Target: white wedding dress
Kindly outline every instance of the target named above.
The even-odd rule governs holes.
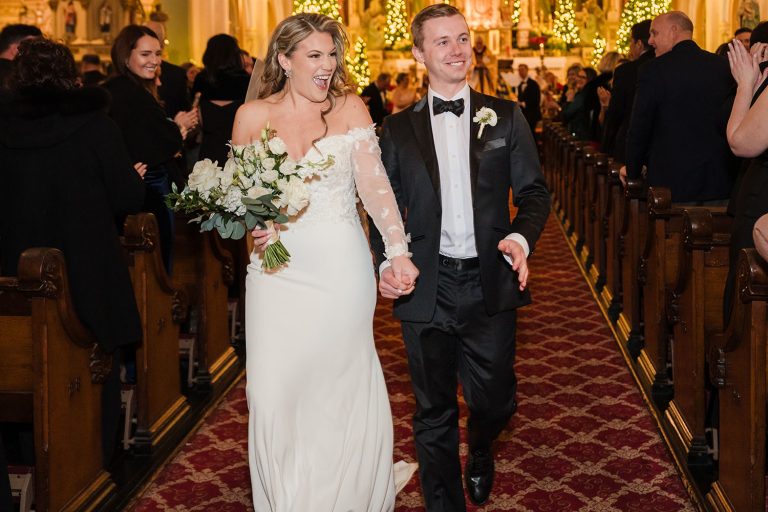
[[[393,463],[393,425],[385,382],[374,344],[372,326],[377,291],[371,254],[356,208],[356,191],[385,239],[388,257],[407,253],[407,241],[393,194],[380,159],[380,152],[373,128],[357,129],[320,139],[304,158],[318,161],[330,154],[336,159],[328,174],[310,181],[310,206],[280,231],[281,240],[292,256],[289,264],[276,272],[262,272],[260,254],[253,253],[248,270],[246,299],[247,395],[249,410],[249,459],[255,512],[375,512],[394,510],[396,488],[412,476],[416,464]]]

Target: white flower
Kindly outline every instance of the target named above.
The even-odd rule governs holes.
[[[191,190],[197,191],[207,198],[211,190],[219,186],[219,168],[216,162],[212,162],[209,158],[198,162],[194,165],[193,170],[189,177],[188,183]]]
[[[217,199],[216,203],[225,208],[229,212],[241,216],[246,214],[246,207],[242,202],[242,193],[237,187],[233,187],[228,190],[226,194]]]
[[[264,169],[268,171],[274,169],[276,164],[275,160],[272,158],[263,158],[261,162]],[[268,181],[272,181],[274,180],[270,180]]]
[[[240,183],[241,187],[242,188],[247,190],[254,186],[254,180],[246,176],[241,175],[239,178]]]
[[[268,141],[269,150],[276,155],[281,155],[287,151],[286,145],[283,140],[278,137],[275,137]]]
[[[236,167],[233,160],[229,159],[225,165],[219,176],[220,180],[221,186],[224,189],[228,188],[233,183]]]
[[[480,129],[477,138],[481,138],[485,125],[496,126],[498,121],[498,117],[496,113],[493,109],[486,107],[481,107],[476,113],[472,121],[480,124]]]
[[[291,216],[295,215],[306,207],[309,202],[309,189],[304,181],[295,176],[292,176],[283,192],[284,199],[287,206],[287,214]]]
[[[279,168],[280,173],[287,176],[293,174],[297,172],[297,163],[289,158],[286,158],[281,164]]]
[[[260,186],[254,186],[249,189],[247,193],[247,197],[254,199],[264,196],[271,193],[271,190]]]
[[[261,173],[260,178],[262,182],[267,183],[271,183],[278,179],[279,176],[277,170],[271,168]]]

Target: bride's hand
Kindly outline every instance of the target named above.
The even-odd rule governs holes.
[[[265,251],[270,241],[274,239],[280,227],[280,224],[273,224],[271,222],[268,228],[256,228],[251,233],[254,239],[254,247],[259,252]]]
[[[395,278],[401,285],[401,287],[397,289],[400,296],[407,295],[413,292],[419,272],[417,268],[412,262],[410,258],[406,256],[397,256],[390,260],[392,270]]]

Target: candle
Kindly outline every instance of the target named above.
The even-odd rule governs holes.
[[[545,56],[544,55],[544,43],[539,43],[539,52],[541,57]]]

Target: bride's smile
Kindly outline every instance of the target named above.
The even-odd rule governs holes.
[[[338,51],[330,34],[322,32],[314,32],[298,44],[295,50],[289,55],[279,55],[278,60],[288,76],[286,87],[287,94],[297,94],[313,102],[318,103],[325,101],[335,72],[338,66]]]

